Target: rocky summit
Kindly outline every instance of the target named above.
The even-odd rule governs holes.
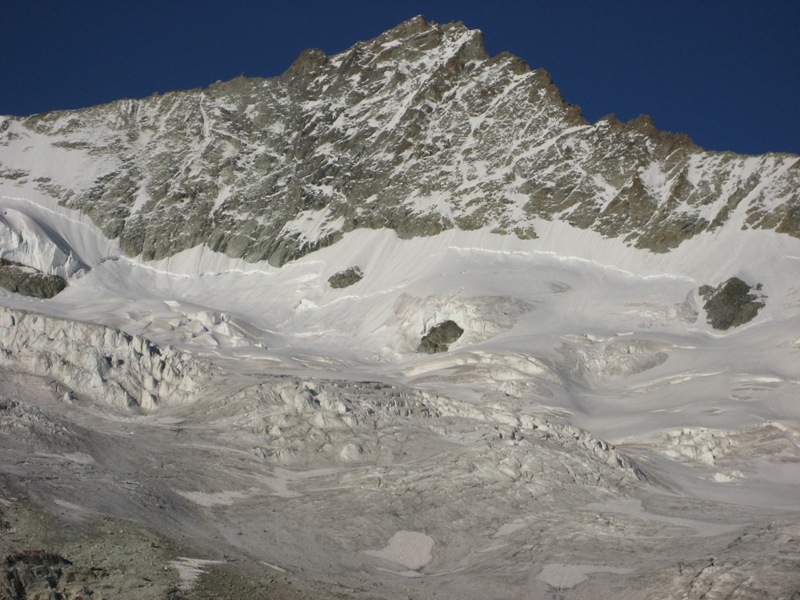
[[[355,228],[391,228],[402,238],[433,235],[450,228],[482,229],[523,238],[537,237],[537,220],[562,220],[655,252],[666,252],[701,232],[713,231],[734,217],[745,228],[765,228],[800,237],[800,158],[776,153],[757,157],[703,151],[686,136],[659,132],[646,116],[623,124],[611,115],[593,124],[582,118],[580,109],[565,102],[547,72],[506,53],[488,57],[480,33],[459,23],[439,25],[418,17],[332,57],[318,50],[306,50],[283,75],[272,79],[240,78],[202,88],[77,110],[0,121],[0,176],[22,188],[33,188],[86,215],[128,255],[157,260],[200,244],[233,257],[280,265],[337,241]]]

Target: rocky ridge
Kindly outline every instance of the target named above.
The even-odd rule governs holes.
[[[457,23],[439,26],[418,16],[379,36],[331,57],[318,50],[305,51],[284,74],[274,79],[239,78],[202,89],[171,93],[78,110],[4,119],[0,123],[0,175],[7,189],[34,189],[90,216],[108,238],[117,238],[127,254],[155,260],[201,244],[234,257],[279,265],[332,243],[354,228],[391,228],[403,237],[432,235],[449,228],[480,229],[527,238],[536,237],[536,219],[562,220],[655,252],[666,252],[688,238],[726,225],[769,229],[800,237],[800,157],[778,153],[755,157],[702,151],[687,137],[658,131],[646,116],[623,124],[611,115],[592,125],[564,100],[544,69],[535,70],[509,53],[488,57],[480,33]]]

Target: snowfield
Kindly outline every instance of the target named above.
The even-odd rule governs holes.
[[[435,236],[402,240],[390,230],[354,230],[337,243],[278,268],[225,257],[200,246],[154,263],[126,257],[82,216],[38,196],[0,195],[0,255],[69,278],[68,289],[46,302],[0,291],[0,423],[3,477],[46,506],[71,507],[87,517],[110,515],[161,531],[189,545],[195,554],[174,559],[187,591],[202,569],[236,559],[351,597],[538,598],[790,597],[800,586],[796,541],[800,532],[800,240],[769,231],[740,230],[737,222],[687,241],[670,253],[654,254],[561,222],[536,221],[537,239],[450,230]],[[766,305],[751,323],[723,332],[708,325],[698,289],[736,276],[762,288]],[[417,354],[420,339],[433,325],[453,319],[465,332],[444,354]],[[356,265],[365,277],[347,288],[331,289],[328,277]]]

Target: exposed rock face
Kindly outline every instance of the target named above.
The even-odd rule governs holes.
[[[752,292],[753,288],[737,277],[732,277],[721,284],[716,288],[706,285],[700,288],[700,294],[705,300],[704,307],[708,317],[708,323],[716,329],[724,330],[744,324],[754,319],[758,313],[765,305],[763,296]],[[755,289],[760,290],[761,286],[756,284]]]
[[[362,279],[364,275],[360,268],[356,266],[354,266],[339,272],[338,272],[329,278],[328,282],[331,287],[336,289],[348,287],[356,283]]]
[[[418,352],[431,354],[445,352],[449,349],[449,345],[460,338],[464,331],[458,324],[451,320],[447,320],[434,326],[422,339],[417,349]]]
[[[0,258],[0,286],[12,292],[43,299],[52,298],[66,287],[66,282],[62,277],[55,275],[46,275],[30,267],[26,267]]]
[[[193,400],[208,384],[216,369],[170,347],[161,348],[146,339],[103,326],[42,316],[8,308],[0,308],[0,367],[28,374],[44,376],[61,384],[66,399],[74,398],[73,390],[79,395],[100,404],[124,410],[154,410],[159,404],[168,403],[177,404]]]
[[[31,598],[66,600],[78,600],[92,596],[94,592],[87,584],[91,585],[108,575],[103,569],[95,568],[76,567],[68,560],[57,554],[40,550],[25,550],[6,556],[2,564],[3,576],[0,580],[0,598],[12,600],[23,600]]]
[[[514,55],[487,56],[480,33],[458,23],[440,26],[418,17],[333,57],[316,50],[305,51],[282,76],[269,80],[240,78],[201,90],[179,92],[74,111],[5,119],[0,125],[0,176],[9,189],[33,188],[89,215],[109,238],[118,238],[125,253],[158,259],[199,244],[252,261],[267,259],[276,266],[332,243],[354,228],[392,228],[402,237],[432,235],[449,228],[486,229],[525,238],[535,237],[534,219],[561,219],[660,253],[701,232],[715,230],[736,215],[737,226],[771,229],[794,236],[800,235],[800,157],[789,155],[742,156],[702,151],[685,136],[659,132],[645,116],[624,124],[610,116],[592,125],[563,100],[545,70],[532,70]],[[71,164],[68,176],[60,167]]]
[[[70,562],[60,556],[42,551],[25,551],[5,557],[3,561],[3,576],[2,586],[3,597],[14,599],[24,599],[37,592],[51,598],[63,574],[62,568],[71,564]],[[42,589],[32,589],[37,587]]]

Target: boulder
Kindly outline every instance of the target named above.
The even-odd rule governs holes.
[[[422,337],[421,341],[417,349],[418,352],[431,354],[449,351],[449,345],[460,338],[464,331],[458,324],[451,320],[447,320],[432,327],[426,335]]]
[[[353,266],[338,272],[331,276],[328,280],[330,286],[335,289],[344,288],[353,285],[362,279],[365,276],[358,266]]]
[[[6,260],[0,258],[0,286],[10,291],[24,295],[42,299],[52,298],[64,289],[67,285],[66,280],[57,275],[48,275],[30,267]]]

